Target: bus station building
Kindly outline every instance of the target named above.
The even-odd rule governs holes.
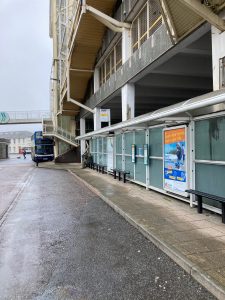
[[[50,35],[53,40],[53,56],[52,71],[50,80],[51,86],[52,119],[44,121],[43,126],[44,135],[55,136],[55,157],[62,155],[73,148],[80,152],[82,161],[83,153],[90,152],[95,163],[106,166],[109,173],[115,168],[129,172],[128,180],[145,187],[193,204],[194,196],[187,193],[186,189],[193,189],[219,196],[225,197],[225,89],[225,0],[200,1],[196,0],[88,0],[51,0],[50,5]],[[220,213],[220,205],[210,200],[204,199],[204,206],[213,211]]]

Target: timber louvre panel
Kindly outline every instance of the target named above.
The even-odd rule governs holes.
[[[194,28],[199,25],[204,21],[202,17],[201,17],[192,10],[178,0],[164,0],[162,1],[166,3],[169,10],[171,16],[173,20],[172,20],[175,26],[176,32],[178,36],[178,38],[181,38],[190,31]]]

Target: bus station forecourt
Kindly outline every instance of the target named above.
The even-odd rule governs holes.
[[[40,163],[37,168],[28,154],[26,159],[16,157],[0,161],[0,186],[1,194],[0,219],[0,277],[1,281],[0,290],[0,298],[5,300],[12,299],[91,299],[101,300],[122,299],[132,300],[141,299],[182,299],[210,300],[217,299],[192,277],[189,271],[181,268],[156,246],[142,235],[138,230],[115,212],[91,190],[66,170],[61,170],[66,165],[49,162]],[[123,186],[117,182],[115,187],[111,176],[80,169],[80,165],[67,165],[93,184],[97,180],[101,187],[109,197],[110,191],[115,201],[122,196],[124,203],[128,203]],[[131,191],[133,195],[129,201],[130,210],[134,210],[135,199],[140,201],[141,190],[136,188]],[[141,202],[135,207],[135,214],[140,216]],[[153,214],[145,205],[144,210],[153,219]],[[107,182],[108,189],[103,188]],[[159,213],[155,211],[155,217]]]
[[[153,191],[149,191],[142,187],[128,182],[125,184],[117,179],[114,181],[112,175],[103,174],[88,168],[82,169],[79,164],[65,164],[43,163],[38,167],[60,170],[67,170],[93,192],[97,195],[136,228],[146,237],[204,286],[219,299],[224,299],[225,291],[225,277],[224,268],[225,258],[224,254],[225,238],[225,228],[221,221],[221,216],[206,210],[203,214],[198,214],[196,209],[191,208],[188,204]]]

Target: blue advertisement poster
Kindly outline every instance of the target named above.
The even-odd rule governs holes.
[[[186,127],[179,128],[169,129],[164,131],[164,189],[176,193],[181,194],[186,196],[185,190],[187,189],[187,172],[186,155],[187,151],[186,134]]]

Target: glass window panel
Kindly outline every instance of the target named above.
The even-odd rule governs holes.
[[[130,157],[125,157],[125,170],[129,172],[130,172],[129,177],[129,178],[134,179],[134,163],[132,163],[132,158]]]
[[[135,180],[136,180],[145,184],[146,182],[146,166],[144,164],[144,159],[142,158],[138,158],[136,159],[135,172]]]
[[[136,151],[136,155],[142,155],[143,157],[144,153],[144,146],[146,137],[145,136],[145,131],[139,131],[135,132],[135,137]]]
[[[162,128],[153,128],[155,129],[150,129],[149,134],[149,156],[161,157],[163,156],[162,147]]]
[[[104,138],[103,139],[103,153],[107,153],[107,137],[106,137]]]
[[[130,156],[132,153],[132,144],[134,144],[133,139],[133,134],[134,136],[133,132],[128,132],[130,133],[126,133],[124,134],[125,144],[125,154],[129,154]]]
[[[121,169],[122,169],[122,155],[116,155],[116,168]]]
[[[98,154],[99,160],[99,164],[103,164],[103,157],[102,153],[100,153]]]
[[[102,138],[98,138],[98,152],[102,153],[103,152],[102,149],[103,151],[102,146]]]
[[[137,145],[141,145],[145,144],[145,131],[136,131],[135,134],[135,144]]]
[[[97,152],[97,140],[95,139],[91,140],[93,141],[93,152]]]
[[[225,193],[225,186],[224,182],[225,174],[225,166],[214,165],[200,164],[196,163],[195,170],[195,177],[196,175],[195,181],[196,179],[195,186],[196,190],[219,196],[224,197]],[[213,201],[210,201],[204,198],[204,202],[210,205],[212,205],[216,207],[220,207],[220,205],[219,205]]]
[[[202,160],[206,160],[225,161],[225,117],[217,117],[219,118],[214,118],[206,120],[197,121],[195,124],[195,153],[196,159]]]
[[[122,135],[116,135],[116,153],[118,154],[122,154]]]
[[[157,188],[163,189],[163,160],[153,159],[151,159],[149,163],[149,173],[150,185]]]

